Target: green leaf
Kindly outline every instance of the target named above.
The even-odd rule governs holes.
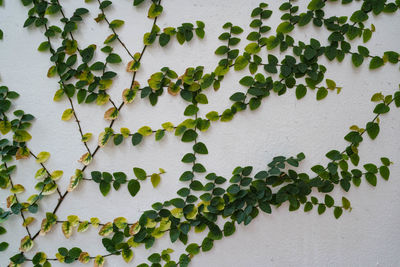
[[[308,5],[307,8],[310,10],[316,10],[320,9],[325,6],[325,1],[319,0],[311,0]]]
[[[303,98],[306,94],[307,93],[307,89],[303,84],[299,84],[296,88],[296,98],[299,99]]]
[[[223,233],[224,231],[224,236],[228,236],[232,235],[235,231],[236,230],[234,222],[229,222],[229,221],[224,224]]]
[[[132,135],[132,137],[131,142],[132,140],[132,145],[136,146],[137,145],[142,141],[143,137],[144,136],[139,133],[136,133]]]
[[[112,64],[118,63],[122,62],[122,60],[118,54],[112,53],[108,55],[106,59],[106,62]]]
[[[145,180],[147,176],[147,173],[143,169],[135,167],[136,168],[133,168],[134,173],[136,177],[140,180]]]
[[[365,177],[369,184],[373,185],[371,186],[376,186],[377,182],[377,179],[375,174],[368,172],[365,175]]]
[[[175,198],[171,200],[170,199],[170,203],[177,208],[183,208],[185,207],[185,203],[183,199],[179,198]]]
[[[339,151],[335,150],[333,150],[329,151],[326,155],[326,157],[332,160],[337,161],[335,160],[340,160],[342,159],[342,155]]]
[[[277,33],[281,33],[285,34],[291,32],[294,28],[294,27],[290,22],[286,21],[281,23],[280,23],[277,28],[276,31]]]
[[[137,180],[133,179],[129,181],[128,186],[128,190],[132,197],[135,197],[138,192],[139,192],[140,188],[140,184]]]
[[[181,140],[184,142],[191,142],[195,140],[196,140],[196,139],[198,135],[195,130],[190,129],[188,130],[186,130],[183,135]]]
[[[39,44],[38,51],[42,52],[48,50],[50,47],[50,43],[48,41],[44,41],[46,42],[42,42],[40,45]]]
[[[249,87],[253,85],[254,81],[254,78],[250,76],[246,76],[242,78],[239,82],[241,85]]]
[[[163,9],[164,8],[160,5],[156,4],[153,3],[149,9],[148,13],[148,17],[150,18],[154,18],[158,16],[162,13]]]
[[[154,253],[148,257],[148,260],[152,263],[159,263],[161,261],[161,257],[159,253]]]
[[[314,49],[310,47],[306,47],[306,48],[304,52],[304,57],[308,60],[312,59],[313,57],[317,55],[317,51]]]
[[[363,32],[363,42],[365,43],[367,42],[371,39],[372,35],[372,31],[369,29],[365,29]]]
[[[168,43],[170,40],[170,35],[169,35],[165,33],[161,33],[159,39],[159,44],[163,47],[168,44]]]
[[[326,209],[326,206],[323,204],[319,204],[318,207],[318,214],[320,215],[324,213]]]
[[[109,192],[111,188],[111,184],[102,180],[99,185],[100,190],[103,196],[106,196]]]
[[[248,64],[249,63],[247,59],[243,56],[238,56],[236,59],[234,66],[234,70],[236,70],[236,71],[244,69]]]
[[[0,245],[0,252],[6,250],[8,248],[9,244],[6,242],[1,242]]]
[[[306,204],[304,206],[304,212],[308,212],[308,211],[312,210],[313,206],[314,205],[310,202],[306,202]]]
[[[355,53],[353,54],[352,55],[352,60],[353,64],[355,67],[359,67],[363,62],[364,61],[364,57],[359,54]]]
[[[117,20],[113,20],[112,23],[111,21],[109,27],[113,29],[121,27],[124,23],[124,21],[123,20],[115,19]]]
[[[320,87],[317,92],[316,98],[317,100],[321,100],[325,98],[327,96],[328,92],[328,90],[326,88],[322,87]]]
[[[388,180],[390,175],[390,171],[388,167],[386,166],[382,166],[379,168],[379,172],[383,179]]]
[[[378,103],[380,104],[377,104],[373,112],[377,114],[382,114],[386,113],[390,111],[390,107],[383,103]]]
[[[251,43],[249,44],[245,47],[245,51],[248,53],[253,54],[257,54],[261,49],[261,48],[258,43]]]
[[[208,154],[208,150],[204,143],[200,142],[198,143],[197,143],[193,146],[193,150],[197,153],[202,154]]]
[[[369,69],[376,69],[384,65],[384,63],[383,59],[377,56],[374,56],[371,60],[369,65]]]
[[[198,244],[194,243],[193,243],[189,245],[188,246],[186,249],[186,251],[192,255],[195,255],[199,253],[200,251],[200,246]]]
[[[229,50],[230,49],[226,46],[224,45],[219,47],[218,47],[215,52],[216,55],[222,55],[226,54]]]
[[[379,124],[372,122],[368,122],[366,126],[366,130],[370,138],[373,140],[376,138],[379,133],[380,129]]]
[[[206,252],[211,250],[213,246],[213,239],[206,237],[203,241],[201,247],[202,247],[202,251],[205,252]]]
[[[334,200],[331,196],[327,195],[325,195],[325,197],[324,202],[326,206],[330,208],[331,207],[334,205]]]
[[[144,3],[144,0],[134,0],[133,5],[136,6],[140,5],[143,1]]]
[[[334,215],[337,220],[342,214],[343,212],[343,209],[340,207],[335,207],[334,210]]]

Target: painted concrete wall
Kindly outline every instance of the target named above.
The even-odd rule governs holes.
[[[332,192],[338,202],[344,195],[352,202],[352,213],[345,212],[339,220],[334,219],[332,212],[319,216],[315,210],[308,214],[300,211],[288,213],[286,204],[269,215],[261,214],[247,227],[239,226],[235,235],[216,242],[212,251],[195,257],[192,266],[399,266],[400,228],[400,133],[399,109],[382,116],[380,136],[373,142],[367,138],[360,148],[361,161],[378,163],[381,156],[390,157],[395,163],[391,169],[392,174],[389,182],[379,178],[376,189],[364,181],[359,188],[352,188],[349,194],[340,189]],[[279,155],[291,156],[303,151],[307,155],[299,170],[308,171],[314,164],[327,164],[325,153],[332,149],[342,149],[347,145],[343,138],[352,124],[363,125],[373,117],[374,104],[369,101],[374,92],[392,93],[399,87],[399,68],[388,65],[376,71],[369,71],[367,65],[354,70],[348,57],[342,63],[332,62],[325,76],[335,80],[343,89],[340,94],[330,93],[325,100],[316,102],[314,92],[309,92],[304,99],[297,101],[293,90],[282,96],[270,96],[257,111],[244,111],[229,123],[217,123],[198,138],[208,146],[209,154],[198,158],[209,170],[229,178],[234,166],[254,165],[255,170],[262,170],[273,157]],[[53,93],[58,89],[57,80],[45,78],[50,65],[49,54],[35,50],[45,37],[39,30],[22,28],[27,11],[19,1],[5,0],[5,7],[0,7],[0,27],[5,33],[4,40],[0,42],[0,67],[1,83],[20,93],[17,105],[37,117],[31,130],[33,138],[29,144],[34,152],[49,151],[52,155],[47,164],[51,170],[60,169],[65,173],[59,184],[64,192],[74,171],[81,166],[77,161],[84,151],[75,122],[60,121],[63,110],[69,108],[67,101],[52,102]],[[146,181],[137,197],[132,199],[124,186],[117,192],[113,191],[105,198],[101,195],[95,183],[83,182],[64,202],[58,212],[58,217],[63,220],[72,213],[84,219],[97,215],[104,223],[121,215],[134,222],[154,202],[172,198],[182,185],[177,179],[188,167],[180,162],[181,157],[191,149],[191,145],[183,143],[170,133],[158,144],[150,137],[137,147],[131,147],[129,140],[117,148],[111,145],[101,149],[85,175],[93,170],[112,171],[124,171],[133,177],[132,166],[142,167],[150,172],[162,167],[167,171],[157,189],[152,189],[150,181]],[[180,73],[190,66],[204,65],[207,72],[213,70],[220,58],[213,53],[221,43],[217,38],[222,31],[221,27],[227,20],[249,31],[250,13],[259,1],[214,1],[210,0],[196,1],[170,0],[164,2],[164,13],[159,19],[159,27],[177,26],[184,22],[204,21],[206,25],[206,37],[181,46],[175,40],[163,48],[155,45],[147,50],[137,77],[141,84],[145,84],[149,76],[165,65]],[[144,125],[158,128],[165,120],[177,124],[184,119],[185,102],[165,93],[155,108],[140,99],[123,109],[114,129],[125,127],[135,130]],[[147,5],[134,9],[131,0],[116,0],[108,13],[110,19],[124,19],[126,23],[119,32],[129,49],[136,52],[141,50],[143,33],[150,30],[151,21],[146,18]],[[39,248],[52,257],[60,246],[71,247],[78,246],[94,255],[106,253],[96,230],[92,229],[83,234],[75,234],[68,240],[64,239],[59,226],[50,234],[36,239],[35,252]],[[400,15],[393,15],[379,16],[368,22],[367,27],[372,21],[377,29],[368,45],[372,55],[388,50],[400,51]],[[105,24],[97,25],[93,19],[98,13],[97,5],[74,0],[63,0],[67,15],[71,15],[75,7],[84,6],[90,10],[90,16],[75,35],[82,47],[94,43],[100,45],[110,32]],[[232,104],[228,96],[239,90],[246,90],[237,82],[247,71],[228,73],[219,91],[207,91],[209,102],[201,111],[202,115],[211,110],[221,111]],[[102,118],[105,108],[94,105],[75,105],[84,130],[97,136],[108,123]],[[120,75],[110,92],[113,99],[120,103],[120,94],[130,81],[130,75],[124,71],[129,56],[117,44],[115,50],[123,57],[123,64],[110,67]],[[30,190],[22,196],[27,197],[33,193],[34,173],[38,167],[32,158],[20,163],[14,179]],[[165,236],[151,250],[135,249],[134,265],[141,263],[152,253],[172,246],[178,253],[185,248],[180,244],[171,244]],[[7,221],[5,225],[9,232],[0,238],[8,241],[21,239],[25,234],[19,217]],[[312,36],[326,43],[328,32],[309,26],[294,34],[297,40],[307,40]],[[45,212],[53,209],[58,198],[54,195],[41,202],[38,220],[32,226],[32,231],[36,233]],[[328,3],[327,15],[350,15],[360,3],[343,7],[337,3]],[[0,266],[6,266],[8,257],[18,250],[18,242],[12,242],[8,250],[0,255]],[[120,257],[109,257],[106,266],[126,266]],[[277,11],[267,23],[273,27],[277,25],[281,14]],[[1,207],[5,206],[6,192],[0,191]],[[191,236],[189,242],[199,242],[203,234]],[[271,8],[278,11],[278,1],[270,1]],[[243,33],[240,48],[247,43]],[[95,138],[89,144],[92,149],[96,146]],[[303,8],[306,1],[298,1]]]

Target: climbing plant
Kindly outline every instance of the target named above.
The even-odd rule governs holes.
[[[109,26],[109,34],[102,44],[81,45],[75,34],[87,18],[88,8],[76,8],[70,18],[63,12],[68,7],[58,0],[20,0],[28,11],[24,26],[28,32],[39,29],[44,35],[38,51],[48,53],[51,64],[46,76],[57,80],[58,85],[53,100],[66,102],[69,106],[60,116],[63,121],[75,121],[85,152],[79,160],[83,166],[70,175],[69,187],[64,191],[56,182],[65,174],[60,170],[51,170],[45,165],[51,153],[34,151],[28,144],[32,137],[28,131],[35,118],[12,103],[20,95],[4,85],[0,87],[0,150],[1,154],[0,187],[6,193],[7,206],[0,208],[0,223],[21,215],[26,234],[20,241],[20,251],[10,258],[10,266],[30,265],[47,267],[54,263],[93,262],[95,266],[104,266],[107,257],[116,256],[140,266],[188,266],[194,256],[212,249],[216,241],[233,234],[238,224],[248,225],[261,212],[270,214],[273,207],[288,206],[290,211],[302,209],[306,212],[316,209],[319,215],[330,209],[336,219],[353,207],[345,196],[338,202],[329,194],[336,186],[348,192],[352,186],[358,187],[363,180],[375,187],[380,176],[385,180],[389,180],[391,160],[382,156],[377,163],[368,163],[361,166],[358,148],[365,138],[376,139],[380,131],[380,119],[394,107],[400,107],[400,90],[395,87],[390,95],[376,93],[370,98],[376,104],[368,121],[360,126],[353,125],[345,138],[347,145],[327,152],[328,165],[314,165],[309,173],[298,172],[297,168],[305,156],[302,152],[292,156],[277,156],[262,170],[253,171],[253,166],[239,166],[233,170],[231,177],[224,177],[210,171],[199,161],[199,155],[208,155],[207,145],[201,141],[201,134],[218,122],[229,122],[240,112],[249,112],[258,109],[271,94],[282,95],[291,90],[299,101],[313,90],[318,101],[323,100],[331,92],[341,93],[342,87],[325,75],[327,67],[321,64],[322,59],[341,62],[349,56],[355,69],[366,63],[371,71],[387,64],[398,65],[400,53],[393,51],[384,51],[380,54],[371,54],[366,44],[375,32],[375,26],[368,21],[373,17],[398,12],[400,1],[372,0],[357,1],[357,9],[349,16],[326,16],[325,11],[333,1],[347,6],[353,0],[310,0],[305,10],[301,10],[294,0],[283,0],[279,8],[281,23],[275,28],[270,27],[268,21],[273,12],[266,3],[261,3],[253,9],[250,15],[250,32],[245,33],[241,26],[226,22],[219,37],[221,44],[214,52],[220,59],[213,72],[206,73],[203,66],[188,67],[184,73],[178,74],[168,66],[151,75],[145,84],[137,82],[136,76],[144,62],[145,52],[153,46],[166,47],[189,42],[194,38],[204,39],[206,25],[201,21],[192,21],[160,29],[157,20],[165,11],[161,0],[133,0],[133,6],[147,6],[147,17],[153,22],[143,37],[143,48],[139,52],[131,51],[118,31],[126,23],[120,19],[110,19],[107,14],[112,2],[107,0],[85,0],[85,5],[97,5],[99,10],[95,22]],[[159,142],[167,134],[174,135],[183,142],[191,144],[191,148],[180,160],[188,169],[175,179],[182,185],[174,198],[155,203],[134,222],[121,216],[109,222],[95,217],[79,218],[76,214],[61,219],[57,214],[58,209],[82,182],[97,183],[100,192],[105,198],[111,191],[126,187],[132,197],[136,197],[144,180],[149,179],[154,187],[158,186],[166,170],[159,168],[147,170],[134,165],[131,173],[96,170],[88,172],[87,168],[104,146],[139,146],[144,138],[152,137]],[[126,128],[115,129],[114,123],[127,105],[134,105],[136,101],[148,101],[154,107],[166,91],[187,104],[183,115],[188,118],[179,123],[164,122],[158,130],[147,126],[133,130]],[[56,255],[47,255],[46,250],[32,255],[28,252],[35,246],[40,246],[40,241],[56,227],[60,227],[66,238],[85,232],[90,227],[97,228],[107,255],[91,255],[80,247],[59,247]],[[208,111],[203,118],[199,114],[209,102],[205,90],[218,90],[229,72],[238,75],[246,68],[251,74],[240,78],[241,89],[230,96],[232,105],[220,111]],[[75,107],[76,103],[80,105],[104,105],[104,119],[110,123],[101,133],[84,133]],[[24,200],[18,195],[26,189],[12,177],[19,162],[33,156],[39,167],[31,173],[37,181],[35,194]],[[125,70],[131,74],[131,81],[121,93],[120,99],[112,99],[109,93],[118,74],[110,69],[110,65],[121,64],[123,56],[130,58]],[[159,238],[169,238],[172,246],[148,256],[148,262],[142,263],[133,261],[136,246],[151,248]],[[327,40],[310,39],[306,42],[297,40],[291,36],[296,30],[310,24],[329,33]],[[38,219],[33,215],[43,208],[41,204],[50,194],[58,194],[58,201],[54,208],[47,211],[45,218],[40,218],[41,229],[33,233],[29,225]],[[173,257],[173,245],[176,241],[186,245],[186,251],[177,258]],[[188,243],[189,236],[203,231],[207,234],[201,243]],[[98,138],[96,148],[89,148],[88,140]],[[125,55],[120,55],[114,51],[114,46],[121,46]],[[8,248],[8,242],[0,242],[0,252]],[[239,42],[246,42],[244,50],[237,49]],[[0,235],[10,230],[0,225]],[[356,46],[351,43],[357,39],[364,44]],[[104,60],[95,60],[96,55],[104,55]],[[206,182],[198,178],[204,174]]]

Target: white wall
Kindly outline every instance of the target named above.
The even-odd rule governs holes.
[[[400,138],[399,109],[394,109],[388,114],[382,116],[380,136],[373,142],[366,137],[360,148],[361,161],[379,163],[380,156],[386,156],[396,163],[391,168],[391,179],[387,182],[380,178],[375,189],[364,181],[361,186],[346,193],[340,189],[332,192],[338,202],[344,195],[352,202],[352,213],[345,212],[339,220],[335,220],[331,210],[320,217],[314,209],[309,215],[301,211],[289,213],[286,204],[270,215],[260,214],[248,227],[239,226],[235,235],[216,242],[212,251],[195,256],[192,266],[398,266],[400,241]],[[253,165],[256,171],[263,169],[273,156],[282,155],[288,156],[303,152],[308,156],[299,169],[307,172],[312,165],[328,163],[324,154],[332,149],[342,149],[347,145],[343,138],[352,124],[362,126],[373,117],[374,104],[369,101],[374,92],[392,93],[398,88],[399,78],[398,66],[387,65],[377,71],[369,71],[366,63],[356,70],[347,57],[342,63],[330,63],[326,76],[335,80],[343,89],[339,95],[331,92],[324,101],[316,101],[314,92],[309,92],[304,99],[297,101],[293,90],[280,97],[274,95],[265,100],[260,110],[243,112],[228,123],[217,123],[198,138],[208,146],[209,155],[198,157],[208,170],[229,178],[233,168],[237,166]],[[5,0],[5,7],[0,7],[0,27],[5,32],[4,40],[0,42],[0,65],[1,83],[20,93],[17,105],[37,117],[31,130],[33,138],[28,144],[34,152],[49,151],[52,156],[46,165],[52,170],[62,169],[65,176],[58,182],[63,192],[66,188],[70,177],[80,165],[77,161],[85,151],[74,122],[64,122],[60,120],[63,110],[70,107],[67,101],[53,103],[52,98],[57,86],[57,79],[45,78],[50,65],[48,53],[41,53],[36,50],[45,37],[39,30],[22,28],[28,10],[18,1]],[[179,162],[181,157],[190,150],[191,144],[185,144],[172,134],[168,134],[160,143],[149,137],[139,147],[132,147],[129,140],[117,148],[110,144],[100,151],[86,172],[87,177],[92,170],[111,171],[124,171],[133,177],[132,167],[139,166],[151,172],[161,167],[167,171],[157,189],[152,189],[150,181],[146,181],[137,197],[132,199],[124,186],[117,192],[113,190],[105,199],[93,182],[84,182],[64,201],[57,214],[61,220],[74,213],[84,220],[97,215],[104,223],[122,215],[133,223],[152,203],[171,198],[182,185],[177,178],[189,167]],[[159,19],[159,27],[177,26],[184,22],[203,20],[206,24],[206,37],[181,46],[175,40],[164,48],[155,45],[147,50],[137,78],[144,85],[149,76],[165,65],[182,74],[186,67],[204,65],[207,72],[213,70],[220,58],[214,55],[214,50],[222,43],[217,39],[225,22],[229,21],[248,30],[251,11],[260,1],[193,1],[171,0],[163,1],[164,12]],[[184,103],[180,98],[164,94],[155,108],[138,98],[134,103],[124,108],[114,128],[127,127],[134,131],[145,124],[158,129],[162,122],[170,121],[176,124],[183,120]],[[119,18],[126,22],[119,32],[127,46],[134,52],[141,50],[143,33],[149,31],[152,23],[146,16],[148,5],[134,9],[131,0],[115,1],[107,15],[110,19]],[[106,253],[96,230],[92,229],[83,234],[74,233],[69,240],[64,239],[59,225],[49,235],[37,238],[33,251],[41,250],[53,257],[58,247],[78,246],[94,255]],[[388,50],[399,51],[400,33],[400,15],[382,15],[366,23],[368,27],[373,20],[377,30],[368,44],[372,55]],[[83,1],[63,0],[67,15],[71,15],[75,7],[84,6],[90,10],[90,16],[75,35],[81,47],[94,43],[100,45],[110,33],[105,24],[97,25],[92,19],[98,15],[97,3],[87,4]],[[234,92],[245,89],[237,83],[247,72],[229,72],[218,92],[207,91],[210,104],[203,108],[202,115],[211,110],[221,111],[230,105],[229,96]],[[97,136],[108,123],[102,119],[105,108],[94,105],[75,105],[85,133],[90,132]],[[0,254],[0,266],[6,266],[9,257],[18,250],[19,240],[26,234],[19,217],[14,217],[5,223],[8,233],[0,238],[12,243],[5,253]],[[34,173],[39,168],[32,158],[19,164],[13,179],[28,189],[22,199],[33,193]],[[116,44],[116,49],[124,59],[121,65],[111,67],[120,74],[109,94],[119,103],[121,93],[130,81],[130,75],[124,71],[128,59],[127,54]],[[180,244],[171,245],[168,237],[163,237],[149,252],[141,248],[135,250],[134,264],[142,263],[150,254],[169,247],[182,251],[184,247]],[[326,31],[309,26],[296,33],[296,39],[304,40],[314,37],[326,42]],[[36,233],[45,212],[52,210],[57,200],[56,194],[41,202],[38,220],[30,227]],[[350,15],[359,3],[343,7],[337,3],[329,3],[326,11],[328,15]],[[275,13],[267,23],[275,27],[279,22],[278,1],[269,1]],[[126,266],[121,257],[107,257],[107,266]],[[0,193],[1,207],[5,206],[6,193],[3,189]],[[191,235],[188,242],[200,242],[201,236]],[[92,150],[96,145],[95,138],[89,143]],[[247,43],[243,33],[241,47]]]

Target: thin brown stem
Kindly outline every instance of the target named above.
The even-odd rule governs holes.
[[[28,227],[29,226],[25,226],[25,228],[28,234],[29,238],[32,238],[30,231]],[[10,174],[8,174],[8,176],[11,186],[14,187],[14,183],[13,182]],[[23,220],[23,223],[25,223],[25,217],[23,212],[21,208],[20,213],[20,214]],[[18,204],[20,203],[16,194],[14,192],[13,196],[14,194],[15,199]],[[7,163],[4,163],[4,167],[5,167],[7,171],[8,170]]]

